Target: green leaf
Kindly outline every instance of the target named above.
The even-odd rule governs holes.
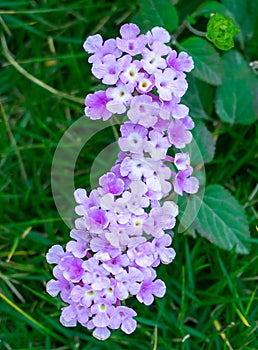
[[[196,17],[205,14],[216,13],[220,13],[227,16],[231,17],[230,12],[231,11],[228,11],[226,7],[216,1],[208,1],[199,7],[196,12],[194,12],[193,16]]]
[[[203,123],[199,120],[195,121],[195,127],[192,131],[193,137],[192,142],[185,147],[182,151],[184,152],[188,152],[191,160],[191,164],[194,168],[193,176],[199,180],[199,189],[197,193],[192,195],[182,196],[178,196],[175,200],[179,207],[179,211],[178,220],[179,220],[178,233],[188,230],[188,233],[192,233],[193,236],[195,236],[195,232],[191,232],[191,226],[196,218],[203,201],[204,194],[206,181],[206,177],[204,163],[211,161],[214,155],[215,151],[215,143],[213,139],[211,134]],[[198,196],[198,199],[194,198]]]
[[[217,14],[211,16],[209,21],[207,25],[207,31],[206,38],[212,42],[215,46],[222,50],[230,50],[233,46],[234,48],[234,42],[233,38],[236,34],[240,32],[239,28],[236,27],[232,19],[228,17],[226,17],[218,13],[215,13]]]
[[[215,153],[215,142],[210,132],[201,120],[194,120],[195,126],[191,131],[193,136],[193,140],[190,144],[186,145],[183,151],[189,153],[191,161],[191,166],[199,168],[201,164],[210,162],[213,158]]]
[[[213,101],[213,87],[210,85],[192,76],[192,74],[187,75],[188,88],[186,94],[182,98],[182,102],[188,106],[190,110],[190,115],[195,118],[202,119],[209,119],[212,111]]]
[[[237,25],[239,25],[241,29],[241,34],[244,40],[250,40],[254,36],[258,37],[257,29],[258,19],[257,15],[258,11],[258,2],[253,0],[222,0],[222,4],[231,12],[232,16],[235,21]]]
[[[192,142],[186,146],[183,150],[183,152],[188,152],[191,160],[191,164],[194,168],[193,176],[195,176],[199,181],[199,189],[198,193],[193,195],[187,196],[178,197],[177,200],[180,210],[178,218],[179,220],[178,233],[185,232],[187,228],[189,233],[191,230],[191,225],[194,221],[202,204],[204,193],[204,189],[206,181],[206,176],[205,171],[204,164],[212,160],[214,156],[215,150],[215,143],[213,138],[211,134],[203,123],[199,120],[195,121],[195,128],[192,130],[193,138]],[[198,197],[198,199],[191,200],[193,197]],[[192,233],[193,237],[196,234]]]
[[[187,18],[187,16],[194,14],[195,10],[200,6],[200,0],[190,0],[192,1],[186,0],[179,0],[181,1],[177,1],[176,6],[177,9],[179,14],[179,18],[182,20],[186,18]]]
[[[204,164],[209,162],[214,158],[215,150],[215,142],[210,132],[204,124],[204,123],[199,120],[195,121],[195,127],[192,131],[193,138],[197,144],[201,153]],[[191,164],[195,165],[194,160],[195,155],[193,154],[191,157]]]
[[[250,246],[248,225],[244,210],[234,197],[225,189],[219,185],[210,185],[206,188],[204,198],[197,216],[190,230],[197,231],[202,236],[214,244],[226,250],[235,250],[236,253],[245,254],[249,253]],[[200,197],[196,196],[192,196],[191,199],[194,203],[194,207],[200,205]]]
[[[155,26],[159,26],[163,27],[171,33],[178,27],[178,14],[176,9],[173,5],[170,0],[161,0],[157,1],[153,0],[139,0],[140,9],[136,16],[132,18],[132,22],[136,23],[142,30],[149,30]]]
[[[233,124],[250,124],[255,121],[256,117],[255,112],[255,98],[257,94],[257,82],[254,74],[241,54],[235,50],[232,50],[224,54],[223,58],[224,72],[223,84],[217,88],[215,102],[216,112],[222,121]]]
[[[222,64],[221,59],[215,48],[209,43],[205,40],[201,38],[197,37],[191,37],[182,42],[179,47],[181,51],[185,51],[194,59],[195,68],[192,74],[198,78],[212,85],[220,85],[222,81]]]

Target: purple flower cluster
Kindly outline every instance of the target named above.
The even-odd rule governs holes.
[[[99,179],[99,187],[87,194],[84,189],[77,189],[74,194],[77,205],[75,210],[79,217],[75,222],[75,227],[70,234],[72,240],[67,243],[65,251],[60,245],[54,245],[47,254],[47,262],[57,265],[53,268],[54,279],[48,282],[47,291],[52,296],[60,295],[63,301],[69,305],[62,309],[60,321],[64,326],[74,327],[78,322],[89,329],[93,329],[93,336],[101,340],[108,339],[111,330],[120,328],[128,335],[136,329],[135,311],[124,305],[124,301],[134,295],[141,304],[150,305],[154,302],[154,296],[163,297],[166,290],[165,283],[157,278],[155,269],[160,263],[167,264],[173,261],[176,252],[170,247],[172,239],[168,232],[175,226],[178,207],[173,201],[163,200],[173,190],[178,194],[198,192],[198,180],[192,176],[193,171],[188,153],[175,152],[174,157],[168,156],[167,152],[170,147],[181,149],[193,139],[190,130],[195,126],[188,114],[188,108],[179,102],[188,87],[184,74],[193,68],[193,60],[184,52],[179,54],[166,45],[171,38],[164,28],[155,27],[144,36],[135,24],[124,24],[120,30],[121,38],[111,39],[104,42],[100,35],[91,36],[84,42],[84,49],[91,54],[89,61],[92,65],[92,73],[105,84],[109,86],[106,90],[87,95],[85,113],[90,118],[107,120],[114,114],[127,114],[128,120],[120,127],[121,135],[118,141],[121,151],[113,168]]]

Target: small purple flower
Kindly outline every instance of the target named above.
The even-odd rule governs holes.
[[[77,316],[77,320],[82,326],[87,327],[87,326],[89,319],[92,315],[90,308],[85,308],[85,306],[83,305],[77,304],[76,306]]]
[[[137,181],[142,179],[142,177],[147,178],[151,177],[152,176],[155,169],[151,166],[147,160],[147,159],[135,157],[135,158],[126,157],[121,164],[120,171],[122,176],[127,176],[133,181]]]
[[[105,56],[109,54],[113,54],[116,58],[120,57],[123,53],[117,48],[115,39],[109,39],[104,42],[104,45],[101,35],[97,34],[96,35],[90,36],[88,37],[83,46],[85,51],[89,53],[93,54],[89,59],[88,61],[93,64],[100,61],[101,63]]]
[[[128,226],[124,227],[118,224],[113,224],[113,225],[109,227],[109,230],[105,232],[105,237],[111,245],[117,248],[121,248],[120,247],[124,250],[127,246],[128,245],[130,240],[128,232]]]
[[[156,262],[157,266],[160,262],[160,261],[164,264],[168,264],[172,262],[174,259],[176,255],[175,250],[172,248],[166,248],[171,245],[172,241],[172,239],[170,235],[166,234],[159,238],[155,238],[152,243],[154,247],[154,248],[157,258],[158,261]]]
[[[70,232],[70,237],[76,240],[77,241],[83,241],[88,243],[90,241],[91,237],[90,233],[88,231],[80,229],[72,229]]]
[[[104,84],[111,85],[115,84],[118,80],[118,76],[120,72],[118,63],[115,56],[111,54],[109,54],[105,56],[104,55],[103,62],[99,62],[101,61],[95,63],[92,68],[92,72],[97,79],[102,79],[102,83]]]
[[[129,262],[127,255],[123,254],[110,259],[110,260],[104,262],[103,265],[103,266],[106,270],[114,275],[115,275],[123,271],[124,269],[122,268],[128,266]]]
[[[140,76],[138,80],[138,84],[136,88],[137,91],[141,94],[145,94],[151,91],[154,87],[155,79],[153,75],[149,76],[145,73]]]
[[[120,50],[130,54],[132,56],[139,54],[142,52],[147,42],[145,35],[141,35],[139,36],[137,35],[141,32],[137,25],[131,23],[129,24],[125,24],[120,28],[120,32],[122,39],[117,37],[116,42],[117,46]]]
[[[60,245],[55,245],[51,247],[46,255],[46,259],[49,264],[58,264],[59,262],[66,254],[63,249]]]
[[[126,176],[122,176],[121,172],[120,171],[120,167],[122,162],[128,155],[124,152],[120,152],[119,151],[117,160],[115,164],[111,169],[111,171],[115,174],[117,178],[121,178],[124,182],[125,187],[123,188],[126,190],[128,189],[131,182],[131,180]]]
[[[110,286],[105,288],[100,292],[99,292],[102,298],[104,298],[108,304],[115,304],[117,302],[117,298],[115,296],[115,287],[116,283],[115,279],[111,279],[111,284]]]
[[[72,302],[77,303],[86,307],[90,307],[94,301],[95,300],[98,298],[99,298],[99,293],[101,292],[93,290],[91,286],[87,285],[79,286],[81,285],[76,285],[72,290],[70,296]]]
[[[173,183],[175,192],[180,195],[183,195],[183,191],[190,194],[193,194],[197,192],[199,187],[199,182],[197,178],[189,176],[193,173],[193,168],[189,166],[187,169],[183,170],[178,170],[180,171],[176,174],[175,179]]]
[[[107,215],[109,219],[110,222],[112,222],[115,215],[115,220],[121,224],[123,224],[127,223],[131,215],[128,210],[126,206],[126,201],[119,197],[116,201],[113,195],[109,193],[107,193],[102,197],[101,202],[101,207],[106,210],[108,210]]]
[[[94,207],[90,208],[89,208],[87,212],[87,216],[84,217],[85,221],[85,224],[88,230],[91,232],[99,234],[103,232],[103,230],[107,227],[108,223],[108,219],[105,211],[101,209]]]
[[[170,36],[169,34],[164,28],[156,26],[151,29],[151,31],[148,31],[146,34],[147,40],[148,38],[148,42],[151,46],[154,42],[166,43],[170,41]]]
[[[133,123],[142,125],[146,127],[153,127],[157,121],[159,119],[157,118],[159,111],[159,107],[157,103],[153,101],[151,96],[145,95],[141,95],[143,96],[137,96],[133,97],[132,102],[131,100],[130,108],[127,113],[128,118],[133,122]]]
[[[62,300],[66,302],[70,299],[70,295],[73,287],[73,283],[70,281],[64,278],[63,273],[57,266],[53,269],[53,273],[54,277],[58,280],[53,280],[53,279],[48,282],[47,285],[46,289],[48,293],[49,294],[54,297],[58,295],[60,293]]]
[[[171,171],[169,167],[165,166],[161,160],[156,161],[149,158],[148,163],[152,170],[152,174],[150,174],[146,178],[145,182],[148,188],[148,190],[146,194],[150,199],[155,200],[159,200],[164,197],[170,192],[171,186],[169,182],[167,181],[171,176]]]
[[[179,72],[190,72],[194,67],[193,59],[185,52],[180,52],[177,58],[177,53],[174,49],[169,55],[167,58],[167,62],[169,66]]]
[[[120,72],[119,78],[123,84],[128,85],[134,87],[136,86],[139,79],[144,75],[143,73],[139,73],[139,71],[142,67],[142,65],[140,61],[136,60],[132,61],[132,57],[129,55],[125,55],[119,60],[119,64],[121,73]]]
[[[131,192],[127,191],[123,193],[122,198],[120,198],[120,200],[125,202],[128,209],[131,213],[137,215],[141,215],[145,212],[143,208],[145,208],[149,206],[149,199],[144,196],[147,191],[147,186],[141,181],[133,181],[130,185]]]
[[[91,285],[92,289],[96,291],[101,291],[104,287],[109,287],[110,283],[110,281],[108,277],[107,277],[109,273],[104,269],[102,265],[99,265],[99,261],[95,258],[91,258],[86,261],[83,262],[82,267],[84,268],[85,272],[83,279],[83,282],[88,285]]]
[[[141,287],[140,290],[136,296],[139,302],[143,303],[146,305],[150,305],[153,303],[154,299],[153,295],[157,296],[158,297],[163,297],[166,291],[166,287],[164,282],[158,279],[158,280],[153,281],[153,276],[149,276],[141,283]]]
[[[178,170],[186,170],[190,165],[190,158],[188,153],[183,153],[177,153],[175,154],[174,163]]]
[[[99,262],[104,262],[109,260],[114,257],[118,256],[121,252],[121,250],[111,245],[107,239],[105,237],[106,231],[104,231],[103,234],[93,238],[92,239],[90,243],[91,250],[94,252],[94,257],[95,259],[101,261]]]
[[[67,243],[66,248],[67,252],[69,252],[73,253],[74,256],[80,258],[84,258],[89,250],[89,241],[90,241],[89,237],[86,239],[79,239],[76,241],[72,240]]]
[[[86,96],[85,103],[86,107],[85,108],[85,115],[91,118],[92,120],[103,119],[104,121],[109,119],[112,115],[113,114],[109,111],[108,111],[106,107],[107,103],[109,100],[106,95],[106,91],[98,91],[93,94],[89,94]]]
[[[68,281],[75,282],[79,282],[82,278],[84,274],[84,270],[82,267],[83,260],[75,257],[70,253],[66,255],[59,261],[58,267],[62,272],[64,278]]]
[[[159,116],[158,115],[158,120],[154,126],[154,128],[164,132],[165,131],[167,131],[169,123],[170,123],[170,120],[168,119],[168,120],[162,119],[164,117],[162,115],[162,118]],[[171,118],[169,117],[171,116],[167,113],[166,112],[167,118]],[[160,109],[160,116],[162,112],[162,109]]]
[[[69,305],[69,306],[62,308],[62,312],[60,318],[60,323],[66,327],[75,327],[77,324],[77,311],[75,306],[73,305]]]
[[[182,120],[175,120],[170,123],[168,130],[168,138],[172,145],[176,146],[175,147],[180,149],[186,147],[184,146],[192,141],[192,136],[191,132],[189,132],[181,121]]]
[[[100,49],[98,48],[101,48],[103,43],[103,39],[100,34],[95,34],[97,35],[89,36],[87,39],[84,43],[83,46],[84,50],[89,53],[94,53]]]
[[[191,117],[190,116],[186,116],[180,119],[181,123],[183,123],[183,125],[184,125],[186,129],[190,130],[193,129],[195,124],[194,123]]]
[[[162,100],[167,101],[171,100],[173,96],[173,95],[177,97],[182,97],[186,91],[188,86],[188,85],[185,79],[181,77],[177,77],[177,73],[172,69],[171,68],[167,68],[163,71],[158,70],[154,73],[155,79],[155,84],[158,90],[159,96]]]
[[[169,120],[172,117],[176,119],[178,119],[183,118],[187,116],[189,111],[189,108],[182,104],[179,104],[180,100],[180,98],[178,97],[172,96],[172,99],[169,101],[162,101],[162,105],[160,111],[160,117],[165,120]]]
[[[149,141],[145,141],[144,146],[144,151],[149,153],[151,157],[153,160],[157,160],[164,159],[166,156],[167,151],[170,146],[170,144],[167,138],[163,133],[159,131],[154,129],[149,132],[149,136],[150,140]]]
[[[170,201],[166,201],[161,208],[161,206],[158,206],[151,209],[149,216],[149,220],[147,220],[144,224],[144,228],[146,232],[154,237],[162,237],[164,234],[164,230],[168,229],[172,229],[175,225],[176,221],[175,218],[178,214],[178,207],[174,202]]]
[[[147,132],[146,128],[141,125],[134,124],[129,122],[125,122],[120,128],[120,132],[121,130],[122,137],[120,137],[118,141],[120,149],[124,151],[129,151],[132,153],[142,153],[143,151],[143,146],[144,142],[147,138]]]
[[[147,73],[152,74],[158,70],[158,68],[163,69],[167,67],[166,59],[162,58],[162,52],[160,52],[158,45],[153,45],[152,51],[146,48],[145,48],[142,53],[142,58],[141,62],[144,69]]]
[[[143,281],[144,277],[142,272],[138,269],[134,267],[129,267],[128,272],[124,270],[115,276],[115,278],[117,282],[117,284],[115,288],[115,295],[118,299],[123,300],[128,298],[130,292],[131,295],[135,295],[139,292],[140,288],[140,282]]]
[[[74,195],[75,201],[80,205],[81,205],[87,209],[89,208],[98,206],[97,197],[95,194],[97,193],[93,191],[92,191],[89,196],[88,198],[87,193],[85,189],[80,188],[76,190],[75,189]]]
[[[134,262],[140,267],[146,268],[151,266],[155,260],[154,251],[152,244],[149,242],[145,242],[135,247],[128,249],[127,254],[129,258],[132,262]]]
[[[112,318],[111,318],[109,327],[112,329],[117,329],[121,327],[122,331],[126,333],[126,334],[130,334],[136,329],[137,323],[133,318],[133,317],[137,316],[137,313],[132,309],[128,307],[124,306],[117,306],[115,310]]]
[[[119,195],[123,192],[124,188],[124,183],[122,179],[116,177],[114,173],[112,172],[108,172],[99,179],[99,183],[102,188],[101,189],[101,194],[110,193],[115,195]]]
[[[111,317],[114,312],[114,306],[107,304],[105,298],[98,300],[98,302],[92,305],[91,310],[91,311],[93,315],[92,321],[95,327],[105,327],[109,326]]]
[[[131,94],[133,90],[134,89],[119,82],[115,88],[108,88],[106,92],[108,98],[110,99],[106,106],[108,110],[109,111],[116,114],[121,114],[125,112],[126,110],[126,106],[128,105],[132,98]]]
[[[130,235],[133,236],[142,236],[143,232],[144,223],[148,220],[149,215],[146,213],[141,214],[143,215],[132,215],[130,219]]]

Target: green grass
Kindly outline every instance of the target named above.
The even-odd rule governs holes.
[[[0,57],[2,65],[0,80],[1,103],[0,136],[0,218],[0,349],[28,350],[73,349],[89,350],[108,349],[166,350],[177,349],[217,350],[236,349],[253,350],[258,348],[257,338],[257,251],[255,245],[248,256],[237,256],[232,252],[224,252],[199,236],[195,239],[186,234],[175,235],[174,241],[177,257],[172,265],[158,268],[158,274],[167,284],[167,295],[150,307],[143,306],[132,299],[127,302],[138,312],[138,329],[129,336],[116,330],[106,342],[98,342],[82,325],[74,329],[63,328],[59,322],[61,300],[52,298],[45,291],[46,282],[52,277],[51,269],[45,260],[45,254],[51,245],[58,243],[64,245],[69,237],[69,230],[60,217],[54,204],[51,189],[51,166],[55,150],[64,131],[83,115],[83,103],[75,102],[94,89],[95,83],[92,78],[86,55],[82,50],[82,44],[87,35],[99,32],[107,38],[118,34],[119,26],[133,14],[136,6],[134,2],[114,1],[58,1],[52,1],[22,1],[0,2],[1,28],[8,47],[16,63],[30,74],[48,86],[43,88],[17,70],[8,60],[4,51]],[[227,187],[245,207],[250,224],[251,235],[255,238],[255,199],[251,196],[256,184],[255,135],[254,126],[231,127],[223,123],[217,132],[211,122],[209,128],[218,135],[216,157],[206,168],[208,183],[219,183]],[[95,156],[106,145],[116,139],[111,128],[107,133],[97,135],[83,149],[76,165],[76,186],[89,187],[89,170]],[[49,87],[59,91],[55,94]]]

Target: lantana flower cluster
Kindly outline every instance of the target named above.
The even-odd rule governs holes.
[[[93,331],[93,337],[103,340],[110,336],[110,330],[121,328],[128,335],[136,329],[135,310],[125,305],[125,300],[133,296],[142,304],[151,305],[155,297],[163,297],[166,290],[165,282],[157,278],[155,269],[160,263],[167,264],[172,262],[175,257],[175,251],[171,246],[172,240],[171,231],[175,225],[179,207],[171,200],[165,200],[172,190],[178,194],[198,192],[198,180],[192,176],[193,169],[190,165],[189,153],[179,151],[192,141],[191,129],[195,126],[188,114],[189,109],[179,102],[188,87],[185,73],[193,70],[193,61],[185,52],[178,53],[167,45],[170,40],[169,32],[160,27],[155,27],[143,35],[135,24],[124,24],[120,30],[121,37],[104,41],[99,34],[88,37],[84,44],[84,49],[90,54],[89,61],[92,65],[92,72],[107,88],[88,95],[85,101],[85,113],[88,118],[108,120],[113,114],[127,116],[127,120],[120,127],[121,136],[118,141],[121,150],[115,165],[99,179],[99,187],[87,194],[85,189],[77,189],[74,194],[77,204],[75,211],[79,217],[70,233],[71,239],[66,245],[65,249],[58,245],[54,245],[47,254],[47,262],[57,265],[53,268],[54,279],[48,282],[47,291],[52,296],[60,295],[62,299],[68,306],[63,307],[60,320],[64,326],[73,327],[78,323]],[[173,158],[166,153],[173,145],[174,152]]]

